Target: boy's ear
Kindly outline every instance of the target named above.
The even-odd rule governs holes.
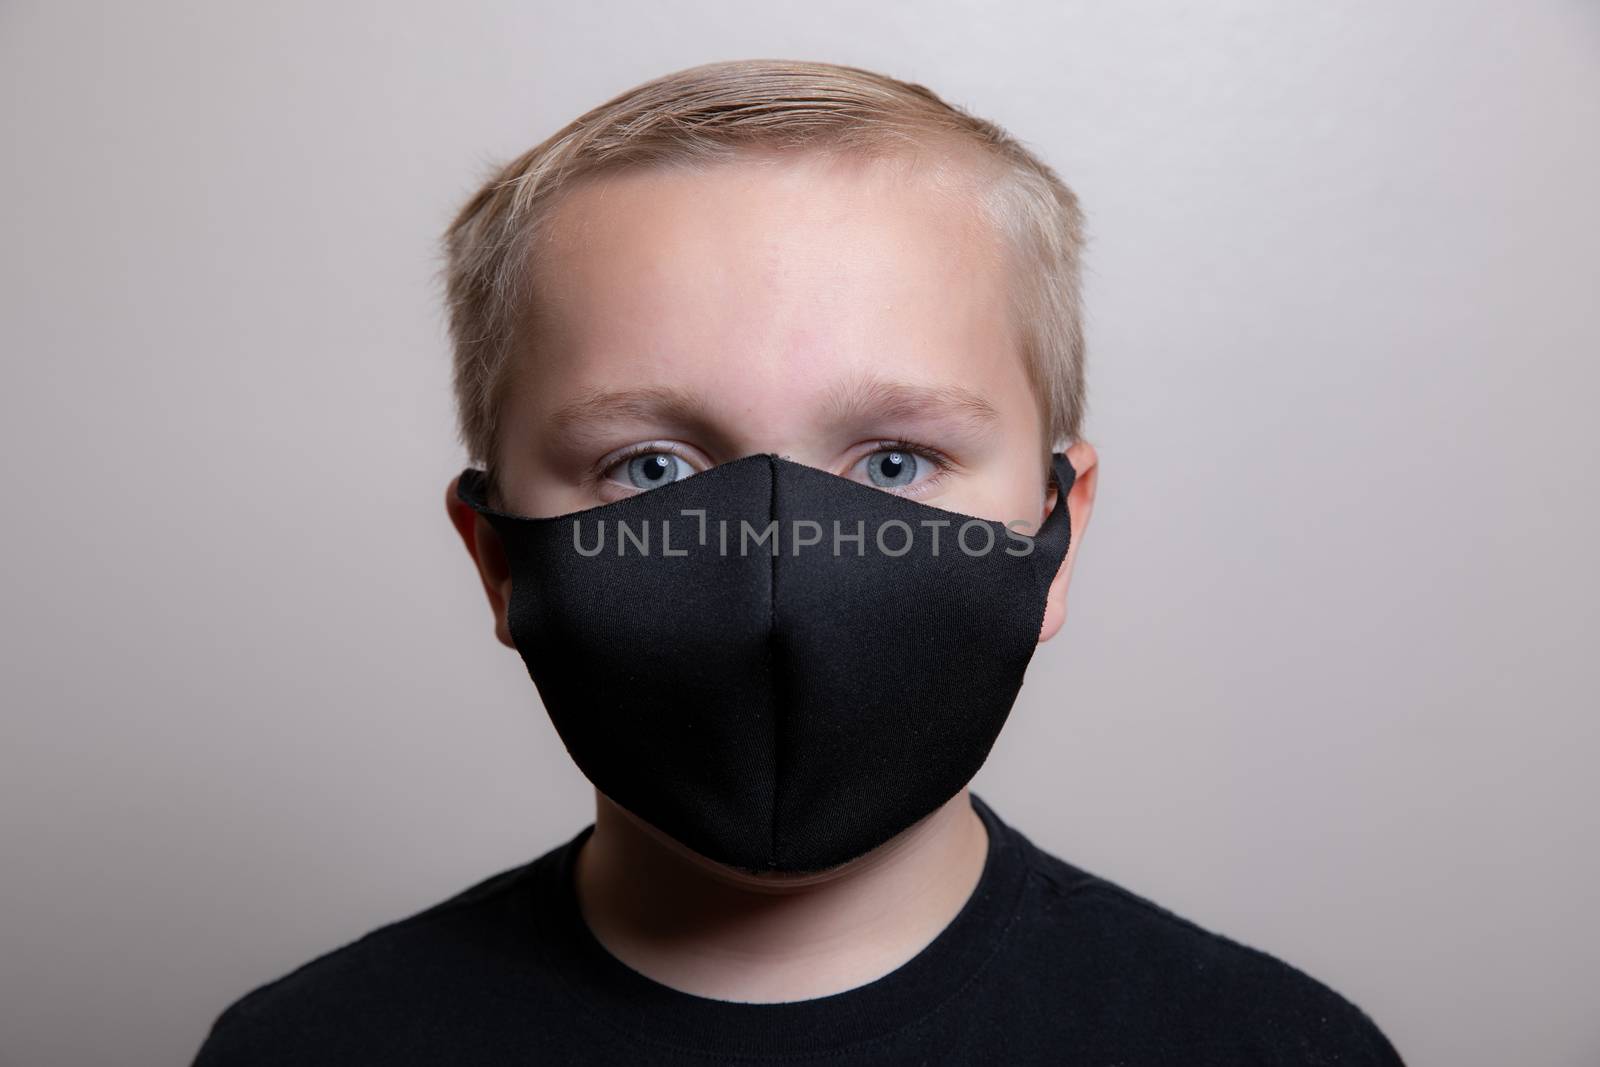
[[[508,647],[516,649],[509,632],[507,610],[511,593],[511,579],[504,547],[492,524],[456,496],[459,474],[451,479],[446,490],[446,507],[451,521],[464,543],[477,568],[494,615],[496,638]]]
[[[1092,512],[1096,488],[1098,457],[1093,445],[1086,441],[1079,441],[1068,448],[1066,453],[1076,476],[1067,498],[1071,535],[1068,551],[1050,586],[1039,638],[1041,644],[1054,636],[1065,622],[1067,592],[1073,566]],[[1057,490],[1052,481],[1040,519],[1048,515],[1055,505]]]

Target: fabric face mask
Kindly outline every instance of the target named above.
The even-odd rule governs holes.
[[[751,455],[605,505],[546,519],[507,514],[487,504],[483,470],[464,470],[456,495],[489,520],[504,544],[512,585],[509,632],[571,757],[594,786],[621,806],[705,857],[730,866],[766,871],[814,871],[844,863],[889,840],[952,798],[978,772],[1007,718],[1036,646],[1050,585],[1070,545],[1067,497],[1076,475],[1064,453],[1051,457],[1058,500],[1038,531],[940,509],[771,454]]]

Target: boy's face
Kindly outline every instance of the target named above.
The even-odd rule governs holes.
[[[999,237],[959,195],[939,192],[927,178],[892,167],[805,159],[739,161],[696,172],[653,170],[606,176],[577,187],[562,201],[538,247],[540,303],[532,326],[537,354],[515,369],[503,402],[498,460],[502,509],[535,516],[556,515],[616,500],[751,453],[769,452],[948,510],[1034,527],[1048,512],[1040,411],[1013,334]],[[447,494],[453,518],[472,549],[497,613],[499,639],[512,646],[504,617],[511,587],[490,526],[454,500],[453,483]],[[1068,453],[1079,476],[1070,497],[1073,545],[1052,588],[1040,640],[1052,637],[1062,622],[1067,581],[1093,497],[1094,449],[1081,442]]]

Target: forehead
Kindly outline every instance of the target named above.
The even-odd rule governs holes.
[[[606,385],[616,377],[720,388],[735,399],[741,388],[786,383],[795,397],[831,376],[870,373],[935,384],[957,381],[970,385],[1018,360],[1013,338],[1004,243],[979,205],[975,173],[956,157],[875,160],[842,157],[753,155],[709,165],[636,169],[588,178],[564,194],[541,228],[534,254],[533,351],[524,356],[540,388],[516,390],[526,398]]]
[[[599,175],[568,191],[545,221],[532,266],[545,322],[586,332],[630,325],[609,314],[620,301],[633,309],[632,318],[652,313],[666,319],[686,304],[698,311],[737,292],[753,312],[776,313],[787,303],[804,303],[810,311],[858,315],[869,310],[861,298],[923,300],[936,291],[940,300],[962,304],[984,299],[1002,254],[998,237],[976,207],[974,183],[958,162],[937,157],[919,164],[898,157],[874,162],[847,157],[753,155],[702,167],[651,168]],[[738,307],[726,307],[714,318],[738,318]]]
[[[828,244],[844,236],[854,241],[872,232],[884,238],[912,239],[929,251],[993,256],[999,247],[977,207],[978,182],[970,166],[943,156],[870,160],[851,156],[747,153],[725,162],[665,164],[605,173],[583,179],[564,192],[546,216],[534,264],[542,284],[561,284],[561,269],[600,255],[621,267],[631,246],[642,238],[672,243],[684,254],[711,248],[725,256],[730,243],[763,237],[768,253],[787,238],[804,237],[789,252],[813,247],[821,255]]]

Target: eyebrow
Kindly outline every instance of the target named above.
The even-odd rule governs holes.
[[[876,418],[892,420],[942,416],[951,417],[982,427],[999,421],[999,412],[990,402],[978,393],[957,385],[925,386],[865,376],[831,389],[826,402],[826,409],[830,418],[842,422]]]
[[[674,422],[689,423],[703,421],[704,408],[697,395],[690,391],[668,386],[620,390],[594,390],[558,408],[549,418],[550,424],[558,431],[564,433],[582,433],[587,424],[632,418],[636,419],[665,418]]]
[[[949,416],[981,428],[999,421],[999,412],[989,401],[976,392],[957,385],[926,386],[866,376],[831,388],[823,401],[827,419],[843,423],[877,419],[892,420]],[[688,425],[707,422],[705,406],[696,393],[669,385],[622,390],[594,390],[560,407],[549,418],[550,425],[561,434],[581,434],[591,424],[627,419],[663,419]]]

